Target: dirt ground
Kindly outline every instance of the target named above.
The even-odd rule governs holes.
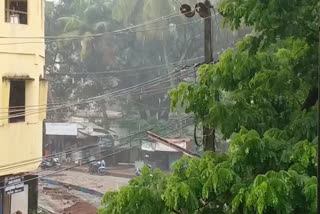
[[[78,202],[72,206],[68,208],[64,209],[63,214],[96,214],[98,209],[88,203],[82,202]]]
[[[80,201],[82,201],[81,199],[75,196],[71,193],[65,188],[46,185],[44,185],[41,183],[39,183],[39,195],[38,202],[39,206],[44,208],[49,211],[53,213],[62,213],[65,208],[67,208]]]
[[[39,206],[40,206],[54,213],[65,214],[92,214],[96,213],[98,207],[99,207],[101,198],[100,197],[88,194],[74,190],[42,183],[43,182],[39,182]],[[72,171],[64,171],[55,176],[50,176],[46,178],[57,181],[75,185],[94,190],[103,193],[110,190],[117,190],[121,186],[127,185],[130,179],[110,176],[106,176],[90,175],[89,173],[85,173]],[[45,174],[50,173],[50,170],[42,173]]]
[[[110,190],[118,190],[119,187],[122,186],[128,185],[128,181],[131,179],[126,178],[107,176],[91,175],[88,173],[79,172],[73,171],[65,171],[60,173],[58,174],[60,175],[46,177],[46,178],[57,181],[75,185],[83,187],[97,191],[103,193]],[[53,172],[51,171],[47,171],[43,173],[45,174]]]

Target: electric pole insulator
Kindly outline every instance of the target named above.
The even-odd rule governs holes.
[[[181,4],[180,11],[180,12],[186,16],[186,17],[190,18],[194,16],[195,15],[195,11],[193,10],[192,10],[191,6],[190,6],[187,4],[183,4],[182,6]]]
[[[198,2],[195,6],[195,9],[198,14],[199,14],[201,18],[206,18],[210,16],[210,8],[207,8],[207,7],[204,3],[200,2],[199,4]]]

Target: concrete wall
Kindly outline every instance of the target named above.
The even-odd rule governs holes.
[[[44,0],[28,0],[28,25],[20,24],[11,24],[5,22],[5,0],[1,0],[0,3],[0,31],[2,37],[11,37],[7,39],[1,39],[0,43],[18,43],[33,42],[28,44],[4,45],[0,45],[0,52],[16,53],[23,54],[40,55],[44,57],[45,50],[43,41],[44,33]],[[27,39],[23,38],[19,38],[12,39],[12,37],[43,37],[41,38]]]
[[[0,167],[15,163],[42,157],[42,122],[46,115],[45,113],[37,113],[47,106],[38,106],[46,104],[47,95],[47,85],[43,78],[45,60],[44,31],[44,0],[28,0],[28,25],[5,23],[5,0],[0,1],[0,36],[9,38],[0,38],[0,119]],[[27,115],[24,122],[20,123],[8,123],[8,115],[10,84],[10,78],[17,77],[27,77],[31,79],[26,81],[26,106],[33,106],[26,108]],[[0,171],[0,175],[14,174],[36,170],[40,162],[33,161],[32,164],[24,165],[18,168],[10,168]],[[30,39],[24,37],[43,37]],[[11,44],[3,45],[7,43]]]
[[[115,149],[111,149],[108,151],[102,152],[102,155],[101,155],[105,161],[107,166],[113,166],[118,164],[119,163],[135,163],[135,161],[137,161],[141,159],[140,149],[138,148],[134,148],[130,150],[124,151],[123,150],[125,149],[121,148],[113,148]],[[118,154],[108,157],[104,157],[110,155],[113,153],[117,153]],[[118,153],[116,152],[120,152]],[[122,151],[124,152],[121,152]]]

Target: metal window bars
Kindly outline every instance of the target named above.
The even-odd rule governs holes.
[[[18,24],[28,24],[28,14],[27,10],[28,4],[27,0],[23,1],[7,0],[6,1],[5,16],[5,20],[7,23]]]

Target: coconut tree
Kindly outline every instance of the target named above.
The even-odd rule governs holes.
[[[112,14],[113,19],[123,26],[128,27],[138,25],[138,27],[133,29],[131,35],[133,35],[136,47],[125,49],[132,53],[130,58],[135,60],[129,60],[123,59],[124,66],[135,67],[143,67],[161,64],[167,65],[155,72],[142,72],[135,78],[126,79],[125,84],[134,85],[141,81],[158,77],[160,75],[164,75],[173,70],[175,66],[170,63],[180,61],[186,58],[192,58],[201,55],[201,39],[195,40],[196,35],[201,35],[201,26],[196,24],[188,26],[175,27],[178,25],[189,20],[179,16],[179,9],[180,5],[177,1],[169,0],[160,1],[154,0],[134,0],[130,1],[124,0],[119,0],[114,3]],[[141,118],[147,120],[152,119],[167,119],[169,114],[169,107],[170,99],[165,92],[152,96],[135,96],[131,97],[135,104],[130,106],[138,109]],[[174,82],[170,81],[167,86],[174,86]],[[167,17],[160,21],[159,17]],[[142,23],[149,23],[146,25],[139,25]],[[153,22],[150,20],[158,20],[158,21]],[[170,14],[176,14],[169,17]]]
[[[61,17],[57,19],[58,23],[63,26],[63,32],[60,36],[73,37],[82,36],[83,38],[81,41],[81,59],[85,60],[89,54],[91,54],[96,51],[103,54],[105,63],[111,67],[115,67],[116,62],[114,57],[112,53],[112,48],[110,44],[112,44],[112,37],[100,36],[94,36],[96,35],[100,35],[115,28],[115,25],[111,18],[112,11],[110,7],[112,6],[112,1],[104,0],[82,0],[78,1],[71,1],[70,7],[75,9],[73,14],[71,12],[72,16],[67,16]]]
[[[113,30],[113,24],[111,13],[112,1],[104,0],[82,0],[76,1],[62,0],[59,4],[54,7],[53,11],[48,12],[47,19],[47,36],[51,35],[59,36],[64,39],[59,39],[57,43],[50,43],[47,48],[51,61],[48,66],[53,65],[50,71],[53,72],[77,73],[100,72],[117,67],[117,62],[114,56],[112,44],[114,38],[101,35],[106,32]],[[103,93],[110,89],[109,81],[97,79],[90,79],[86,76],[82,76],[78,78],[63,77],[59,76],[56,85],[53,90],[57,91],[56,95],[60,96],[59,89],[63,85],[71,90],[65,90],[70,99],[78,99],[85,98]],[[103,101],[98,106],[104,117],[102,124],[108,126],[107,120],[106,107]],[[83,108],[92,108],[88,106],[83,106]]]

